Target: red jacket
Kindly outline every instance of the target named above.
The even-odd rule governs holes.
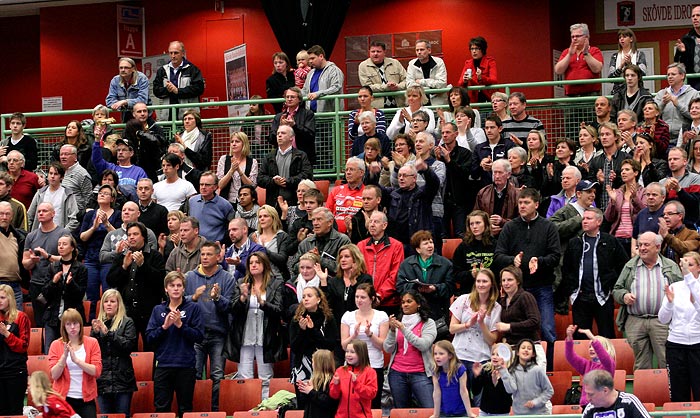
[[[363,255],[367,269],[367,273],[372,276],[375,289],[381,300],[380,307],[397,306],[400,304],[400,300],[399,295],[396,289],[396,280],[398,273],[399,267],[404,259],[404,251],[403,246],[400,241],[385,235],[382,241],[376,246],[372,243],[373,239],[371,238],[362,241],[357,245]]]
[[[43,418],[69,418],[78,417],[73,409],[67,401],[59,396],[51,394],[49,394],[46,399],[45,405],[38,408],[42,411]]]
[[[368,366],[364,368],[361,372],[353,366],[342,366],[337,369],[335,373],[340,379],[340,383],[336,385],[331,382],[330,387],[330,396],[334,399],[340,399],[335,418],[372,418],[371,403],[376,395],[378,388],[377,376],[375,370]],[[357,376],[356,382],[352,382],[350,371],[354,372]]]
[[[465,61],[459,80],[456,84],[465,87],[481,85],[488,85],[497,84],[497,71],[495,59],[491,56],[483,56],[479,66],[482,72],[481,77],[481,81],[478,81],[474,64],[474,60],[470,58]],[[478,103],[478,90],[469,90],[470,103]],[[489,99],[493,93],[498,90],[493,89],[481,90]],[[466,83],[464,80],[464,76],[468,69],[472,69],[472,76]]]
[[[354,216],[358,211],[362,209],[362,195],[364,188],[364,184],[360,184],[360,188],[352,189],[347,184],[334,187],[330,192],[326,202],[326,207],[334,214],[335,220],[338,226],[338,232],[345,234],[347,230],[345,223],[345,218]]]
[[[96,339],[88,336],[83,336],[83,342],[86,354],[85,362],[96,366],[96,376],[91,376],[83,371],[82,393],[84,402],[89,402],[97,397],[97,386],[96,379],[101,375],[102,369],[102,358],[99,344]],[[65,367],[61,376],[53,382],[53,389],[64,397],[67,395],[70,387],[70,376],[68,367]],[[51,369],[57,364],[64,351],[64,342],[60,338],[52,342],[49,351],[49,365]]]

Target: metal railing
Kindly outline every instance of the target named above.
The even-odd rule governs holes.
[[[314,177],[334,179],[342,177],[342,170],[351,145],[347,132],[347,116],[350,111],[316,113],[316,137],[317,163],[314,169]],[[528,99],[528,113],[542,121],[546,129],[549,145],[553,143],[552,138],[577,138],[579,123],[592,120],[594,116],[592,104],[596,97],[563,98]],[[204,129],[213,132],[214,142],[212,169],[216,169],[218,158],[228,152],[230,132],[234,130],[244,130],[250,138],[252,156],[259,160],[274,148],[268,142],[273,115],[248,117],[230,117],[202,119]],[[595,80],[547,81],[502,84],[469,87],[468,90],[496,89],[507,93],[530,88],[585,84],[614,83],[624,82],[622,78],[604,78]],[[44,167],[48,162],[52,146],[63,138],[64,126],[25,129],[26,133],[33,135],[38,140],[39,150],[38,160]],[[253,100],[223,101],[169,105],[149,106],[149,110],[238,105],[258,103],[282,103],[285,99],[259,99]],[[80,109],[52,112],[28,112],[24,114],[28,119],[39,117],[80,115],[90,117],[93,109]],[[157,121],[169,139],[182,126],[182,122],[177,120]],[[326,96],[320,100],[334,100],[335,109],[340,108],[341,101],[358,97],[355,93]],[[1,114],[0,119],[0,138],[5,138],[9,133],[6,123],[12,114]],[[404,91],[375,93],[377,97],[404,95]],[[476,109],[490,109],[492,104],[485,102],[470,105]],[[384,109],[388,124],[398,109]],[[665,75],[645,76],[644,80],[665,80]],[[447,92],[450,88],[426,90],[427,94]],[[688,74],[689,78],[700,77],[700,74]],[[124,124],[114,124],[114,128],[122,128]],[[172,115],[178,114],[173,110]]]

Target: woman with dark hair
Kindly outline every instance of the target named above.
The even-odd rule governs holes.
[[[484,37],[478,36],[470,40],[469,45],[471,57],[465,61],[458,84],[463,87],[488,85],[497,84],[497,71],[496,62],[493,56],[487,56],[487,42]],[[489,102],[492,94],[496,90],[487,89],[482,90],[470,90],[469,94],[471,102]]]
[[[656,149],[656,155],[660,157],[665,161],[670,143],[670,126],[663,120],[660,117],[661,112],[658,104],[652,100],[648,100],[643,107],[643,120],[639,120],[639,125],[637,129],[638,133],[646,133],[652,138]]]
[[[688,154],[689,155],[688,162],[688,167],[687,167],[689,171],[696,174],[700,173],[700,140],[696,139],[691,142],[690,150]]]
[[[449,320],[449,301],[455,290],[452,263],[446,258],[434,253],[435,247],[431,231],[420,230],[412,235],[410,244],[417,254],[408,257],[400,264],[396,282],[396,290],[402,294],[411,289],[421,292],[425,297],[431,312],[431,318],[435,320],[437,328],[437,339],[447,339],[449,332],[448,326]]]
[[[456,117],[456,110],[461,107],[469,108],[471,103],[469,94],[466,88],[454,85],[448,93],[448,106],[449,110],[447,111],[441,108],[437,108],[437,114],[440,120],[440,127],[442,127],[444,123],[455,121]],[[474,115],[472,118],[472,127],[481,127],[481,119],[479,111],[473,108]]]
[[[121,227],[121,212],[113,208],[116,197],[116,190],[109,185],[104,185],[99,188],[97,201],[99,208],[86,212],[80,230],[79,238],[84,245],[84,264],[88,268],[87,287],[87,298],[91,303],[89,315],[90,320],[95,319],[96,305],[100,297],[100,288],[104,291],[109,289],[106,279],[107,273],[111,267],[111,263],[105,264],[100,263],[99,254],[107,233]]]
[[[185,158],[184,163],[193,168],[203,171],[210,170],[213,148],[213,133],[202,130],[202,126],[200,114],[197,110],[187,110],[183,116],[183,131],[174,135],[174,141],[185,147]]]
[[[60,315],[60,338],[53,340],[48,351],[50,373],[53,380],[53,390],[65,398],[68,403],[81,418],[96,418],[95,400],[98,392],[96,380],[101,376],[102,368],[102,360],[100,347],[98,341],[94,338],[84,335],[84,324],[83,315],[75,309],[69,307]]]
[[[646,58],[644,52],[637,50],[636,37],[632,29],[628,28],[623,28],[618,31],[618,51],[612,54],[609,64],[609,72],[608,77],[620,77],[623,73],[625,66],[629,64],[635,65],[640,68],[642,76],[646,74],[647,66]],[[615,83],[612,90],[613,95],[620,90],[624,91],[625,83]]]
[[[633,235],[633,225],[638,214],[642,209],[646,207],[645,189],[638,184],[641,168],[639,162],[631,159],[625,159],[621,164],[621,179],[623,183],[620,188],[613,190],[611,185],[607,185],[607,192],[609,197],[609,201],[604,214],[606,221],[611,224],[610,230],[610,234],[616,238],[625,250],[628,256],[631,254],[631,243]]]
[[[543,131],[533,129],[528,134],[525,142],[528,153],[528,157],[527,167],[534,179],[536,185],[535,188],[541,190],[547,174],[547,168],[549,164],[554,162],[554,158],[551,155],[547,154],[547,142]]]
[[[42,293],[46,301],[46,309],[44,313],[44,328],[45,352],[49,352],[50,344],[63,333],[59,326],[59,319],[64,312],[70,308],[75,309],[84,320],[85,316],[83,304],[88,281],[88,271],[86,266],[79,262],[77,244],[72,235],[64,235],[59,238],[57,243],[58,255],[41,254],[43,257],[52,262],[49,269],[50,280],[43,286]]]
[[[574,156],[576,152],[576,145],[572,140],[565,138],[561,138],[557,140],[555,150],[555,161],[547,163],[543,168],[544,172],[543,181],[541,188],[542,198],[554,195],[562,191],[561,179],[563,170],[570,165],[575,167]]]
[[[376,120],[375,127],[375,131],[385,135],[386,131],[386,119],[383,111],[372,107],[373,91],[370,86],[362,86],[358,91],[358,99],[359,109],[352,110],[348,116],[348,134],[351,141],[365,133],[364,128],[361,124],[360,115],[364,112],[369,111],[373,113]]]
[[[87,170],[91,167],[92,144],[87,137],[83,127],[78,120],[71,120],[66,126],[64,132],[64,138],[54,145],[51,156],[51,161],[60,161],[60,150],[63,145],[74,145],[77,149],[77,158],[80,165]]]
[[[388,380],[395,408],[410,408],[413,404],[411,400],[415,398],[418,408],[433,408],[433,395],[432,373],[434,366],[432,355],[432,347],[437,335],[436,323],[430,317],[430,310],[425,299],[421,293],[413,289],[409,289],[401,294],[401,312],[398,317],[390,316],[389,321],[389,331],[383,345],[384,350],[392,355],[388,365]]]
[[[622,71],[625,82],[625,88],[620,88],[615,92],[611,101],[613,115],[618,113],[621,109],[628,109],[633,111],[637,116],[637,120],[643,120],[644,116],[643,108],[646,102],[653,99],[649,91],[643,85],[643,72],[638,65],[630,64],[626,64]]]
[[[512,346],[524,338],[528,338],[534,341],[539,341],[540,325],[541,318],[537,302],[534,296],[522,288],[522,271],[517,267],[511,265],[502,269],[500,273],[501,283],[501,296],[498,302],[502,309],[501,314],[501,322],[496,323],[496,328],[506,343]],[[536,344],[537,356],[543,363],[546,370],[546,354],[540,344]]]
[[[656,145],[652,137],[646,133],[637,133],[635,140],[636,144],[632,158],[640,163],[642,185],[645,186],[653,182],[659,181],[668,176],[668,166],[665,159],[656,158]]]
[[[302,292],[301,300],[295,312],[293,319],[290,324],[290,350],[293,361],[291,373],[291,383],[298,383],[311,380],[312,374],[312,356],[317,350],[326,349],[332,352],[336,350],[337,338],[337,326],[325,295],[318,287],[305,287]],[[301,393],[295,384],[298,409],[303,409],[308,401],[308,396]]]
[[[389,326],[389,318],[385,312],[375,309],[378,299],[376,291],[369,282],[358,285],[355,294],[355,301],[356,310],[347,312],[342,316],[340,328],[341,345],[344,351],[352,340],[359,339],[367,344],[370,364],[377,374],[378,386],[382,387],[384,379],[383,369],[384,365],[384,358],[382,350],[383,344],[386,338]],[[372,400],[372,408],[377,409],[381,408],[381,392]]]
[[[266,95],[268,99],[277,98],[282,98],[286,89],[295,86],[294,70],[286,53],[282,52],[277,52],[272,55],[272,60],[274,69],[271,76],[266,79]],[[284,102],[277,103],[272,103],[275,113],[278,113],[282,112]]]
[[[458,134],[456,140],[458,145],[473,152],[477,145],[487,141],[484,131],[480,127],[480,121],[476,121],[480,117],[477,111],[468,106],[460,106],[454,109],[454,122],[457,128],[457,132]]]
[[[118,187],[119,181],[119,176],[114,170],[106,169],[102,172],[100,182],[95,187],[91,196],[86,206],[87,210],[94,210],[99,208],[98,198],[98,194],[102,186],[108,185],[115,189],[116,193],[116,197],[112,207],[119,212],[125,202],[129,201],[127,197],[123,195]]]
[[[494,258],[494,252],[496,243],[496,239],[492,234],[491,230],[490,215],[482,210],[475,210],[467,215],[467,221],[468,227],[466,231],[462,242],[456,248],[452,259],[455,281],[462,293],[470,292],[474,284],[476,273],[482,269],[491,269]]]
[[[258,220],[258,212],[260,208],[258,201],[258,194],[255,186],[244,184],[238,189],[238,195],[237,204],[234,205],[235,211],[234,218],[243,218],[248,226],[250,232],[257,230]]]
[[[246,275],[239,280],[233,291],[231,309],[236,318],[231,329],[225,351],[228,359],[239,364],[238,375],[240,379],[249,379],[254,377],[254,362],[256,362],[259,378],[263,379],[263,400],[269,397],[269,381],[273,376],[273,363],[287,359],[287,353],[283,343],[281,320],[283,307],[283,280],[272,275],[271,265],[267,255],[261,252],[255,252],[248,257],[246,264]]]

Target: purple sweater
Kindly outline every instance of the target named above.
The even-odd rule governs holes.
[[[614,376],[616,365],[615,360],[608,353],[600,342],[594,339],[595,340],[591,340],[591,344],[597,355],[599,361],[594,361],[590,359],[586,359],[580,356],[575,352],[574,347],[573,340],[565,340],[565,355],[566,359],[573,368],[578,371],[581,376],[582,377],[591,370],[601,369],[607,371]],[[584,390],[582,390],[580,401],[580,405],[583,406],[587,405],[587,398]]]

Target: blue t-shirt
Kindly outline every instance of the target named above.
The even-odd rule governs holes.
[[[438,380],[441,391],[441,401],[440,414],[448,416],[465,416],[467,411],[466,410],[460,394],[460,387],[459,380],[464,373],[466,373],[466,369],[464,365],[460,364],[457,372],[451,383],[448,386],[447,378],[447,374],[441,367]]]

